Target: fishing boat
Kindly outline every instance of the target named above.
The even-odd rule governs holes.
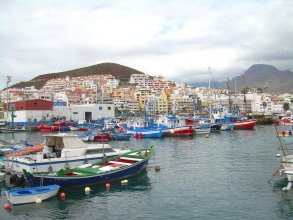
[[[220,131],[223,124],[221,123],[217,123],[215,124],[211,124],[211,131]]]
[[[41,152],[34,152],[30,153],[26,150],[26,154],[20,154],[16,151],[9,154],[1,158],[3,164],[7,169],[15,171],[20,172],[24,169],[30,172],[39,172],[54,171],[62,168],[66,168],[78,166],[87,163],[95,163],[102,160],[105,155],[111,158],[120,154],[126,153],[130,151],[129,149],[113,149],[108,143],[94,144],[88,145],[80,139],[76,135],[61,133],[56,134],[44,135],[45,139],[45,145],[43,147]],[[31,150],[37,150],[39,149],[34,148]]]
[[[4,133],[14,133],[25,132],[29,131],[24,127],[9,127],[11,128],[7,127],[1,127],[0,130],[0,134],[1,132]]]
[[[109,136],[109,140],[129,140],[132,135],[132,134],[120,132],[116,132],[115,130],[107,130],[103,131],[109,133],[110,137]]]
[[[48,125],[42,124],[38,126],[37,127],[41,130],[39,131],[46,132],[50,132],[57,131],[61,130],[61,127],[56,126],[52,125]]]
[[[129,177],[134,175],[145,169],[147,165],[150,158],[155,152],[152,146],[150,148],[146,148],[138,150],[135,150],[125,154],[93,164],[85,164],[81,166],[71,169],[65,170],[62,169],[54,172],[48,172],[32,173],[22,170],[28,182],[31,187],[37,186],[41,184],[47,185],[57,184],[64,188],[73,187],[85,186],[104,183]]]
[[[99,133],[94,135],[94,140],[97,141],[108,141],[110,137],[110,134],[106,132],[99,132]]]
[[[49,185],[47,186],[42,186],[27,188],[21,188],[9,190],[6,191],[6,196],[9,201],[13,204],[33,203],[37,201],[37,199],[41,199],[41,201],[57,195],[57,194],[59,190],[60,186],[56,185]]]
[[[289,117],[284,117],[280,120],[278,122],[283,125],[293,125],[293,116]]]
[[[77,126],[68,126],[69,128],[69,130],[74,131],[78,131],[79,129],[79,127]]]
[[[195,134],[209,134],[211,131],[211,127],[206,127],[199,125],[198,125],[194,127],[195,131]]]
[[[256,126],[256,121],[254,120],[243,120],[245,121],[234,122],[230,122],[234,125],[233,129],[236,130],[245,130],[254,129],[255,124]]]
[[[182,136],[191,135],[195,132],[195,128],[194,130],[193,126],[181,126],[183,127],[179,127],[163,129],[164,135],[167,136]]]
[[[273,174],[271,179],[269,181],[275,176],[288,179],[288,183],[286,187],[283,188],[283,190],[291,190],[291,189],[293,185],[293,152],[292,143],[285,143],[284,145],[283,141],[286,139],[281,138],[282,136],[280,135],[276,125],[275,124],[275,128],[280,145],[279,144],[278,150],[280,150],[280,154],[278,154],[278,158],[279,156],[281,160],[281,164],[278,168]],[[288,146],[283,146],[286,145]]]
[[[131,130],[133,131],[129,130],[127,132],[128,134],[132,134],[134,138],[160,138],[164,137],[164,133],[162,129],[160,130],[153,130],[142,128],[136,128],[136,130]]]

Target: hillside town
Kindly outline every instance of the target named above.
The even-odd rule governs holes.
[[[161,76],[151,76],[143,74],[132,74],[127,86],[121,86],[120,80],[109,74],[105,75],[93,75],[87,76],[59,78],[49,79],[41,89],[37,90],[34,86],[22,88],[10,88],[9,84],[11,77],[7,75],[7,87],[1,91],[1,101],[0,118],[8,124],[12,121],[16,123],[27,124],[36,124],[42,121],[49,121],[55,118],[64,118],[72,120],[82,120],[91,121],[103,117],[122,117],[141,116],[146,115],[151,116],[168,114],[186,116],[199,116],[208,115],[212,112],[224,115],[233,114],[252,118],[290,115],[292,110],[293,98],[293,94],[288,94],[272,95],[258,89],[245,87],[232,89],[227,79],[227,89],[219,89],[208,87],[195,87],[189,86],[185,83],[180,83],[169,80]],[[11,116],[11,108],[14,112],[16,117]],[[35,103],[31,105],[24,104],[28,102]],[[7,102],[10,110],[7,111]]]

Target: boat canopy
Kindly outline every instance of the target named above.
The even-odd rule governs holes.
[[[54,147],[59,150],[63,149],[64,148],[72,149],[79,148],[86,148],[87,146],[81,139],[76,136],[55,136],[51,135],[53,136],[46,136],[46,145],[49,147]]]

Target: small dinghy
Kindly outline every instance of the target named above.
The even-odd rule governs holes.
[[[27,188],[23,188],[8,190],[6,192],[7,199],[13,204],[17,204],[32,203],[37,202],[37,199],[44,200],[54,196],[58,193],[60,186],[55,184],[53,185],[43,186]]]

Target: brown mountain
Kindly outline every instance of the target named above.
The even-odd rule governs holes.
[[[231,89],[233,89],[235,85],[235,79],[236,81],[236,89],[243,89],[243,77],[245,83],[245,87],[250,88],[260,88],[267,92],[272,94],[277,93],[293,93],[293,74],[290,70],[282,71],[279,70],[273,66],[264,64],[254,64],[249,69],[244,72],[244,78],[243,75],[238,76],[230,81]],[[226,88],[226,82],[222,82],[220,89],[221,88]]]
[[[53,73],[43,74],[36,77],[31,80],[26,82],[22,82],[15,84],[9,87],[16,88],[22,88],[30,86],[34,86],[38,89],[42,88],[49,79],[60,78],[65,78],[66,76],[75,77],[81,76],[98,75],[110,74],[121,80],[123,82],[128,82],[132,74],[145,74],[139,71],[119,64],[113,63],[100,63],[102,64],[98,64],[73,70],[66,71],[57,73]]]
[[[293,93],[293,72],[288,70],[284,71],[280,71],[273,66],[264,64],[255,64],[245,71],[244,76],[245,84],[247,88],[260,88],[267,92],[272,94],[277,93]],[[9,87],[16,88],[22,88],[30,86],[34,86],[38,89],[42,88],[49,79],[56,78],[63,78],[67,76],[83,76],[105,74],[110,74],[121,80],[125,84],[129,81],[131,74],[145,74],[139,71],[119,64],[113,63],[102,63],[100,64],[94,65],[86,67],[73,70],[56,73],[52,73],[40,75],[27,82],[22,82],[15,84]],[[243,87],[243,76],[241,75],[230,80],[230,88],[233,90],[235,87],[235,79],[236,81],[236,86],[237,90],[241,90]],[[226,82],[218,83],[220,82],[215,82],[211,84],[211,86],[215,85],[219,88],[227,88]],[[197,86],[208,86],[208,84],[202,84],[188,82],[189,85]]]

